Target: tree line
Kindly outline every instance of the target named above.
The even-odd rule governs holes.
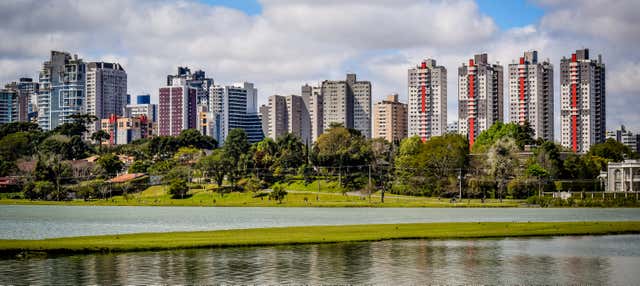
[[[175,198],[186,197],[190,183],[214,183],[218,192],[254,191],[294,180],[302,180],[306,185],[318,180],[336,181],[343,191],[381,192],[383,201],[385,192],[410,195],[449,197],[497,198],[525,198],[544,190],[557,189],[559,183],[575,182],[569,188],[595,189],[593,181],[608,162],[638,157],[630,149],[614,140],[595,145],[585,155],[567,154],[565,149],[553,142],[533,138],[533,130],[528,126],[498,123],[480,134],[471,150],[466,137],[456,134],[447,134],[433,137],[424,142],[418,137],[406,138],[396,145],[380,138],[368,139],[357,130],[334,124],[320,136],[313,145],[306,145],[294,134],[286,134],[275,140],[268,138],[250,145],[243,129],[232,129],[220,148],[215,140],[193,129],[185,130],[177,137],[158,136],[137,140],[130,144],[113,146],[100,144],[109,139],[109,135],[100,130],[89,137],[95,144],[81,137],[87,132],[86,125],[96,119],[86,115],[75,116],[73,122],[63,124],[54,130],[45,133],[34,123],[11,123],[0,126],[0,176],[17,175],[23,178],[21,188],[25,197],[36,199],[65,199],[70,191],[87,198],[104,197],[104,181],[122,172],[143,173],[160,178]],[[72,166],[71,162],[92,155],[100,156],[95,166],[88,170],[80,170]],[[35,170],[26,174],[20,173],[17,166],[21,160],[35,162]],[[126,168],[117,155],[132,157],[134,161]],[[130,185],[118,188],[120,194],[136,189]],[[522,153],[531,145],[531,154]]]

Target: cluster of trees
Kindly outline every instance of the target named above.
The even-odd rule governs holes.
[[[16,162],[20,158],[37,162],[33,174],[17,174],[26,176],[23,189],[26,197],[37,199],[63,199],[70,189],[94,198],[99,191],[89,192],[90,186],[102,186],[101,182],[123,171],[125,166],[115,154],[131,156],[135,159],[128,167],[128,173],[144,173],[161,178],[174,198],[182,198],[188,195],[189,183],[200,182],[216,183],[220,192],[239,190],[255,191],[275,185],[288,180],[303,180],[306,184],[318,179],[335,180],[343,190],[382,191],[383,201],[385,192],[415,195],[453,197],[464,191],[463,197],[505,197],[524,198],[543,190],[554,189],[554,181],[593,181],[608,161],[618,161],[638,155],[614,140],[596,145],[585,155],[566,154],[562,147],[552,142],[533,139],[533,130],[527,126],[497,123],[479,135],[471,151],[467,139],[459,134],[448,134],[423,141],[418,137],[405,138],[400,144],[392,144],[380,138],[367,140],[359,131],[334,124],[320,136],[315,144],[309,146],[290,133],[275,140],[268,138],[250,145],[242,128],[231,130],[222,147],[218,149],[218,142],[194,129],[186,130],[176,137],[159,136],[138,140],[128,145],[106,146],[99,144],[109,139],[109,134],[99,131],[89,136],[95,145],[81,136],[86,133],[86,126],[96,118],[82,115],[50,132],[44,132],[33,123],[13,123],[0,126],[0,175],[16,174]],[[98,154],[97,167],[80,177],[68,161]],[[531,156],[522,156],[525,146],[534,146]],[[96,184],[80,184],[90,180]],[[276,193],[274,199],[279,200],[281,196]]]

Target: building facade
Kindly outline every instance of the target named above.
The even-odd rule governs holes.
[[[358,81],[355,74],[347,74],[346,80],[342,81],[336,81],[326,80],[322,82],[321,89],[323,104],[323,130],[328,129],[332,124],[337,123],[342,124],[346,127],[355,129],[359,131],[367,138],[371,138],[371,83],[368,81]]]
[[[17,121],[27,122],[36,122],[37,118],[37,99],[39,88],[39,83],[33,82],[33,78],[21,78],[17,81],[15,81],[5,85],[5,89],[15,91],[17,94],[17,105],[18,114]]]
[[[322,90],[321,86],[312,86],[305,84],[301,89],[301,96],[308,112],[309,116],[309,121],[308,125],[309,129],[308,143],[316,142],[319,136],[323,133],[324,129],[323,123],[324,119],[323,106],[323,101]]]
[[[127,105],[127,74],[121,65],[117,63],[91,62],[86,65],[86,113],[97,117],[98,121],[88,127],[89,133],[93,133],[100,128],[100,120],[108,118],[112,115],[122,116],[124,107]]]
[[[196,90],[186,85],[179,85],[174,82],[175,85],[163,87],[159,89],[158,120],[158,135],[163,136],[178,136],[182,131],[187,129],[196,128],[196,101]]]
[[[378,102],[373,106],[373,138],[383,138],[389,142],[394,143],[398,143],[403,139],[407,137],[407,132],[408,128],[407,119],[408,108],[406,104],[399,102],[397,93],[387,96],[386,100]]]
[[[554,137],[554,108],[553,67],[549,61],[539,62],[538,59],[537,51],[524,52],[524,56],[519,58],[518,63],[513,63],[508,65],[509,79],[509,115],[510,121],[522,125],[529,124],[534,131],[534,138],[542,138],[549,141],[553,141]]]
[[[470,147],[473,146],[476,137],[483,131],[489,128],[495,123],[504,121],[503,108],[503,68],[499,63],[493,64],[489,64],[487,54],[476,54],[474,58],[469,60],[468,65],[464,63],[458,70],[458,132],[468,138]]]
[[[561,145],[577,153],[586,153],[592,145],[604,142],[606,130],[605,91],[605,66],[600,55],[597,60],[589,59],[589,49],[582,49],[575,52],[568,58],[561,59],[560,75],[561,111]]]
[[[268,98],[268,104],[264,106],[265,109],[260,111],[263,115],[263,123],[266,127],[265,136],[276,140],[287,133],[290,133],[296,136],[306,143],[310,134],[309,126],[304,123],[309,123],[309,115],[307,111],[305,103],[302,96],[294,95],[283,96],[277,95],[273,95]]]
[[[210,90],[214,83],[213,78],[207,78],[205,72],[201,70],[198,70],[192,73],[189,67],[178,67],[176,75],[167,75],[167,86],[172,86],[176,79],[181,79],[177,82],[183,83],[192,88],[196,90],[197,104],[202,105],[208,105],[208,102],[210,94]]]
[[[153,135],[154,123],[152,122],[144,115],[133,117],[119,117],[115,115],[111,115],[110,117],[99,121],[101,130],[105,131],[110,135],[110,139],[102,144],[117,145],[129,144],[136,140],[149,137]]]
[[[436,61],[432,59],[425,59],[415,67],[408,69],[408,136],[418,135],[424,141],[434,136],[440,136],[447,132],[447,71],[445,67],[436,65]]]
[[[22,107],[20,105],[18,93],[16,90],[10,89],[0,89],[0,124],[3,124],[20,121],[19,119]]]
[[[608,162],[607,171],[605,179],[605,190],[609,192],[636,192],[640,191],[640,160],[626,160],[622,162]]]
[[[640,153],[640,134],[636,134],[626,129],[625,125],[621,125],[617,130],[613,131],[608,131],[605,139],[613,139],[623,144],[628,147],[635,152]]]
[[[212,137],[218,141],[222,145],[230,130],[240,128],[244,130],[247,135],[249,142],[253,143],[261,141],[264,137],[261,118],[257,108],[257,90],[252,83],[244,82],[226,86],[211,86],[211,96],[209,104],[212,115],[212,120],[215,122],[216,128]]]
[[[85,83],[86,77],[86,64],[74,54],[73,58],[69,53],[56,51],[51,51],[51,55],[50,60],[45,61],[39,75],[39,80],[40,86],[37,103],[38,109],[38,123],[41,128],[45,130],[51,130],[64,123],[70,123],[74,120],[69,116],[76,114],[80,114],[85,112],[86,100]]]

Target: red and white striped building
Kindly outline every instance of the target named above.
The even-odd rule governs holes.
[[[425,59],[415,67],[408,70],[408,137],[418,135],[424,142],[433,136],[440,136],[447,132],[447,72],[445,67],[436,65],[435,59]]]
[[[541,63],[538,60],[537,51],[528,51],[515,63],[509,64],[509,113],[510,121],[522,125],[528,123],[534,131],[534,137],[552,141],[554,138],[554,108],[553,67],[548,60]]]
[[[570,58],[562,58],[560,66],[561,72],[560,76],[561,110],[561,145],[568,148],[577,153],[586,153],[592,145],[604,142],[606,133],[605,66],[600,55],[597,60],[589,60],[589,49],[581,49],[572,54]]]
[[[503,67],[497,63],[495,64],[489,64],[487,54],[476,54],[473,59],[470,59],[468,65],[464,63],[458,70],[458,132],[463,135],[467,135],[470,147],[473,146],[476,137],[483,131],[489,128],[495,123],[504,121],[503,108]]]

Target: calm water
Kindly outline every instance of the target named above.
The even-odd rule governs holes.
[[[408,240],[359,243],[270,247],[189,250],[129,253],[106,255],[84,255],[16,260],[0,260],[0,284],[102,284],[106,285],[147,284],[206,284],[221,283],[244,284],[408,284],[543,284],[640,285],[640,235],[619,235],[615,236],[599,236],[482,240]]]
[[[591,220],[610,221],[640,220],[640,208],[626,209],[569,209],[511,208],[507,209],[481,208],[311,208],[266,208],[164,207],[96,207],[74,206],[18,206],[0,205],[0,239],[33,239],[70,236],[151,232],[189,231],[247,228],[289,226],[358,224],[387,223],[493,221],[585,221]]]

